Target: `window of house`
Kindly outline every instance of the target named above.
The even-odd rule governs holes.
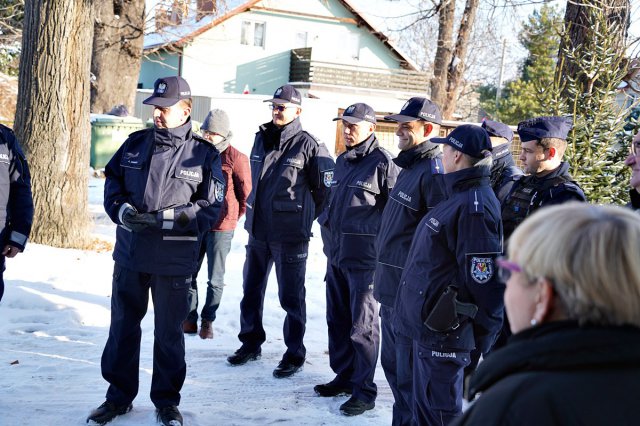
[[[359,60],[360,52],[360,40],[359,35],[351,32],[345,41],[345,50],[352,59]]]
[[[241,44],[245,45],[263,47],[265,46],[265,40],[266,24],[262,22],[243,21],[241,25]]]
[[[295,34],[294,47],[295,48],[304,48],[308,47],[307,43],[308,37],[308,33],[306,32],[298,32]]]

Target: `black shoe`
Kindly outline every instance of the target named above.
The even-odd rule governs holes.
[[[332,397],[340,395],[351,395],[353,389],[350,387],[340,385],[332,381],[325,384],[321,384],[314,386],[314,390],[316,394],[322,397]]]
[[[125,405],[121,406],[117,406],[113,403],[109,401],[105,401],[104,403],[97,408],[91,412],[86,420],[86,423],[91,423],[101,425],[103,425],[109,422],[119,415],[122,415],[132,410],[132,404]]]
[[[179,411],[177,406],[166,406],[168,407],[156,408],[157,420],[159,422],[165,426],[183,426],[183,417]]]
[[[360,400],[353,396],[340,406],[340,410],[344,415],[351,416],[359,415],[365,412],[365,411],[373,409],[375,406],[375,402],[370,402],[368,403]]]
[[[291,376],[303,368],[304,360],[297,362],[293,362],[288,360],[282,359],[273,372],[273,376],[277,378],[285,378]]]
[[[242,365],[248,362],[248,361],[252,361],[260,359],[261,355],[261,349],[253,350],[249,350],[243,347],[239,348],[233,355],[227,358],[228,363],[235,366]]]

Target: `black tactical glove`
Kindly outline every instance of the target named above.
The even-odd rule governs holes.
[[[158,222],[155,214],[151,213],[137,213],[133,208],[129,208],[122,214],[122,220],[123,224],[130,229],[135,232],[140,232],[149,228],[154,228],[158,227]]]

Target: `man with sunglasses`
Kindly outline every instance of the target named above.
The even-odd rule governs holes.
[[[201,339],[213,339],[213,333],[212,323],[216,318],[216,312],[220,304],[224,287],[224,278],[226,259],[231,247],[231,243],[238,220],[245,214],[247,198],[251,190],[251,178],[248,157],[230,144],[233,135],[230,129],[230,121],[226,111],[219,109],[214,109],[208,113],[200,128],[203,137],[213,144],[220,153],[222,164],[222,170],[225,178],[226,188],[223,211],[219,220],[205,235],[200,250],[198,269],[192,277],[191,286],[189,294],[190,312],[183,324],[183,331],[190,334],[197,333],[198,307],[198,299],[197,276],[206,253],[208,268],[208,276],[206,298],[201,314],[201,324],[199,335]]]
[[[509,237],[518,225],[528,216],[539,208],[549,205],[559,204],[570,201],[586,201],[586,197],[582,190],[569,173],[569,164],[562,159],[567,146],[567,136],[572,127],[572,121],[569,117],[549,116],[543,116],[519,122],[517,130],[521,140],[521,149],[520,160],[523,166],[523,171],[527,174],[516,182],[502,205],[502,216],[505,238]]]
[[[279,290],[280,303],[286,314],[283,330],[287,350],[273,373],[276,378],[289,377],[301,369],[305,361],[306,351],[303,341],[306,324],[305,281],[306,262],[312,222],[322,210],[331,184],[335,164],[324,144],[302,129],[299,117],[302,111],[300,92],[291,85],[285,85],[276,90],[272,99],[268,99],[272,112],[272,120],[259,127],[250,156],[251,171],[253,188],[247,201],[245,228],[249,234],[243,276],[243,296],[240,306],[240,332],[238,336],[243,345],[232,355],[226,358],[230,365],[238,366],[261,357],[261,346],[266,340],[262,319],[265,291],[270,271],[275,264]]]
[[[446,425],[462,413],[463,369],[470,363],[470,351],[476,348],[482,353],[488,350],[500,328],[502,321],[504,285],[497,280],[494,260],[502,251],[502,235],[500,223],[500,205],[490,185],[491,143],[488,133],[479,126],[466,124],[458,127],[445,138],[432,138],[430,142],[443,144],[444,183],[448,197],[427,213],[417,226],[401,279],[393,310],[392,324],[396,332],[413,339],[413,423],[420,425]]]
[[[630,152],[624,163],[627,166],[631,169],[630,186],[631,188],[629,192],[630,196],[630,201],[627,206],[636,210],[640,210],[640,158],[639,160],[640,152],[640,131],[633,137]]]

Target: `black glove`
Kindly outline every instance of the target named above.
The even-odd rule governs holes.
[[[154,228],[158,227],[158,222],[155,214],[151,213],[137,213],[133,208],[129,208],[122,214],[122,220],[123,224],[130,229],[135,232],[140,232],[149,228]]]

